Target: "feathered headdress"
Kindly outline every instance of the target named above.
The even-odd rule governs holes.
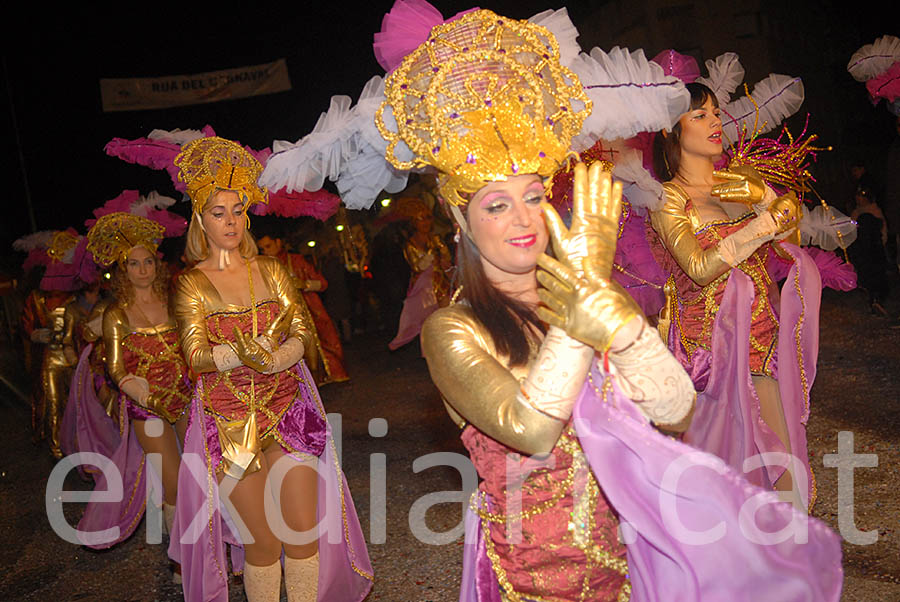
[[[862,47],[853,54],[847,68],[851,75],[858,81],[865,83],[873,103],[877,104],[881,99],[885,99],[889,106],[889,110],[896,115],[900,116],[900,39],[894,36],[886,35]]]

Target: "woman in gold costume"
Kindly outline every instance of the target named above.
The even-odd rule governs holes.
[[[185,599],[228,599],[222,539],[244,545],[244,588],[250,602],[277,601],[280,595],[282,551],[288,598],[291,602],[318,600],[362,600],[371,585],[371,569],[350,497],[337,462],[318,391],[301,357],[311,343],[310,328],[303,313],[295,311],[299,294],[287,269],[275,258],[257,255],[257,247],[249,231],[247,211],[251,204],[267,201],[267,191],[256,184],[262,165],[238,144],[219,138],[203,138],[187,144],[175,160],[194,207],[187,237],[186,256],[195,266],[177,279],[175,307],[183,353],[197,382],[185,452],[197,455],[206,467],[208,486],[197,487],[195,479],[183,465],[180,483],[191,484],[179,491],[177,535],[180,539],[169,551],[183,564]],[[219,514],[211,517],[199,540],[186,531],[197,510],[219,505],[218,489],[227,490],[237,531],[231,539],[222,530]],[[339,534],[316,532],[322,520],[344,522]],[[271,518],[268,503],[275,501],[277,518]],[[344,492],[323,494],[325,488],[342,488]]]
[[[695,398],[690,380],[626,293],[609,280],[622,192],[599,167],[576,166],[575,210],[569,231],[545,202],[543,180],[565,163],[570,142],[590,108],[578,79],[560,64],[555,39],[542,27],[478,9],[433,28],[427,41],[393,67],[385,85],[386,101],[378,115],[380,131],[388,141],[388,159],[397,167],[411,167],[393,155],[401,141],[415,153],[412,165],[438,168],[441,194],[461,231],[457,262],[461,288],[458,301],[431,314],[422,330],[422,346],[430,371],[482,481],[474,501],[484,539],[486,555],[474,563],[489,563],[493,586],[480,570],[471,582],[466,563],[462,600],[492,600],[500,593],[506,601],[625,600],[630,592],[624,546],[617,538],[618,521],[590,471],[571,419],[573,407],[599,352],[614,367],[620,383],[654,422],[682,430]],[[558,262],[543,254],[551,239]],[[384,122],[389,110],[397,126],[396,132]]]
[[[419,333],[425,319],[436,309],[447,305],[450,293],[450,283],[447,273],[451,267],[450,251],[438,235],[433,230],[434,216],[425,204],[417,199],[400,199],[398,212],[410,220],[413,230],[403,249],[404,257],[410,268],[411,273],[407,296],[404,302],[396,336],[388,345],[392,351],[413,340]]]
[[[174,519],[181,445],[185,432],[189,399],[189,382],[185,363],[181,355],[168,295],[168,270],[157,254],[157,248],[164,235],[165,227],[152,220],[121,211],[101,216],[88,232],[88,248],[101,266],[114,265],[113,290],[115,300],[104,311],[102,317],[102,334],[108,375],[119,391],[117,399],[120,443],[112,458],[125,478],[125,494],[120,508],[104,502],[90,503],[79,526],[82,531],[100,531],[99,525],[116,524],[120,526],[120,537],[110,540],[86,543],[92,547],[107,548],[123,540],[133,532],[144,511],[147,471],[146,456],[160,460],[154,471],[162,485],[162,506],[164,519],[170,533]]]
[[[769,246],[796,231],[800,214],[799,202],[792,192],[778,198],[752,167],[742,166],[730,171],[715,171],[714,165],[723,152],[722,125],[716,96],[701,83],[690,83],[691,107],[671,130],[656,137],[653,165],[664,181],[665,204],[651,215],[651,223],[664,248],[657,259],[672,275],[669,288],[675,293],[670,302],[674,335],[669,346],[678,345],[678,354],[695,374],[710,374],[699,367],[746,355],[747,350],[714,348],[716,317],[724,302],[726,288],[733,273],[749,276],[750,316],[749,333],[740,343],[749,347],[749,371],[754,391],[745,391],[736,372],[724,368],[718,373],[733,373],[734,386],[725,385],[722,403],[729,399],[739,407],[735,412],[745,423],[741,433],[729,431],[722,425],[731,421],[723,407],[707,420],[704,410],[718,404],[698,402],[698,418],[684,440],[723,457],[738,468],[751,455],[770,451],[791,453],[808,470],[805,430],[799,419],[804,404],[800,388],[787,399],[783,390],[789,381],[780,382],[777,368],[779,335],[779,291],[766,270]],[[812,481],[803,475],[802,494],[794,488],[794,467],[771,466],[747,474],[753,483],[787,492],[796,507],[807,508],[807,482],[812,493]],[[697,383],[698,391],[705,391],[707,381],[722,381],[711,376]],[[790,363],[798,349],[779,359]]]

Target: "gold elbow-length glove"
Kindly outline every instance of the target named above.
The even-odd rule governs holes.
[[[539,266],[545,270],[538,273],[538,280],[544,288],[538,291],[539,297],[546,307],[538,307],[538,315],[545,321],[564,330],[572,337],[600,351],[607,351],[617,332],[632,319],[641,315],[640,309],[630,296],[618,285],[610,280],[617,240],[618,222],[621,211],[622,184],[612,182],[611,175],[602,170],[600,162],[596,162],[588,169],[581,162],[575,166],[573,184],[573,216],[571,228],[567,229],[555,211],[548,205],[544,205],[544,213],[557,261],[543,254],[538,260]]]

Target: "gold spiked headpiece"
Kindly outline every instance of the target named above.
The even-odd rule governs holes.
[[[572,137],[578,134],[585,117],[590,113],[591,103],[576,76],[560,64],[558,42],[546,28],[532,23],[502,17],[488,10],[477,10],[432,29],[428,39],[404,59],[401,65],[385,79],[385,101],[376,113],[376,124],[382,136],[389,142],[385,156],[396,168],[405,169],[430,165],[442,172],[439,188],[444,199],[456,206],[467,204],[467,197],[489,182],[505,180],[509,176],[523,174],[552,175],[565,161]],[[412,151],[413,159],[405,161],[397,157],[401,141]]]
[[[152,255],[156,255],[157,247],[164,236],[165,228],[153,220],[123,212],[117,212],[101,216],[87,234],[88,241],[87,248],[92,254],[96,263],[104,267],[116,262],[123,266],[130,251],[137,246],[144,246]]]
[[[185,182],[188,195],[191,199],[193,211],[199,215],[204,209],[206,203],[216,190],[230,190],[238,193],[246,201],[245,210],[255,203],[268,203],[267,188],[258,186],[257,181],[262,171],[262,165],[251,154],[238,144],[232,141],[218,137],[199,138],[187,144],[173,161],[180,170],[178,176],[180,181]]]

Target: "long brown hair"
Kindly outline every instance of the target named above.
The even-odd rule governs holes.
[[[680,143],[681,127],[680,119],[673,127],[671,132],[665,137],[660,132],[655,136],[653,144],[653,168],[658,179],[662,181],[668,181],[674,178],[680,164],[681,152]],[[711,98],[715,107],[719,107],[718,99],[710,88],[700,83],[693,82],[685,85],[690,94],[690,110],[701,108],[708,98]]]
[[[534,329],[545,334],[546,327],[531,307],[497,289],[490,281],[484,271],[479,251],[468,235],[462,235],[457,250],[457,274],[462,290],[460,296],[467,301],[476,317],[489,333],[499,354],[508,356],[510,366],[521,366],[527,364],[531,351],[532,344],[538,343],[533,334]]]

